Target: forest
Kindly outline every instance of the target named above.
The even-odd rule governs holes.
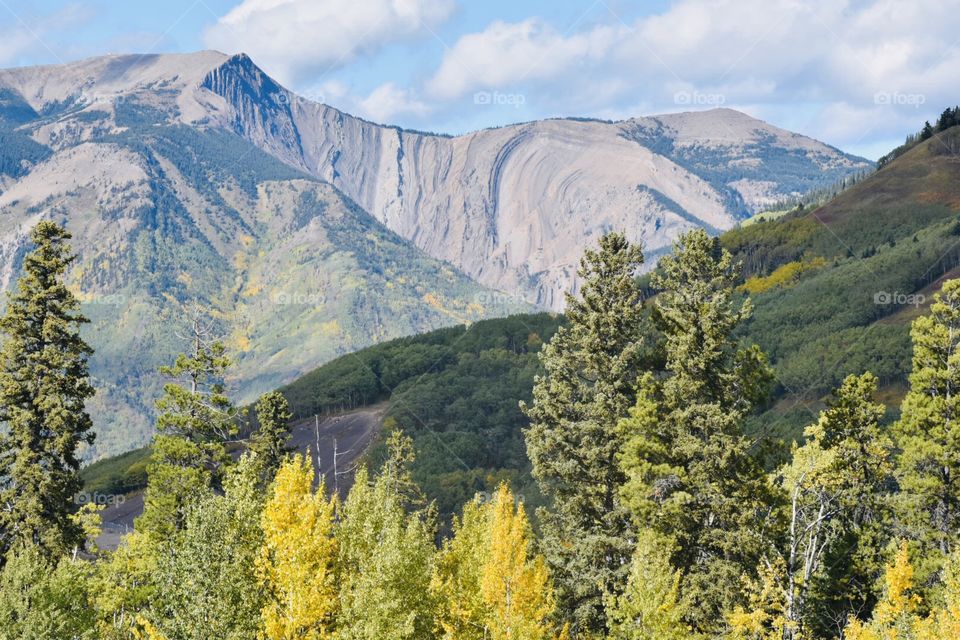
[[[415,398],[391,404],[378,464],[361,468],[345,498],[329,493],[306,458],[290,453],[287,443],[291,404],[282,392],[267,393],[252,407],[257,427],[240,457],[228,454],[247,418],[222,383],[231,359],[200,313],[193,318],[190,348],[161,370],[167,381],[157,402],[157,432],[146,465],[145,510],[116,552],[97,549],[98,505],[77,503],[82,486],[78,449],[96,438],[83,404],[93,394],[78,302],[63,281],[73,259],[64,228],[42,221],[31,231],[32,249],[0,323],[0,418],[9,428],[0,435],[0,543],[0,638],[536,639],[583,638],[666,639],[933,639],[960,635],[960,500],[956,385],[960,384],[960,280],[947,280],[912,322],[909,379],[896,420],[888,426],[876,376],[866,370],[843,378],[788,452],[771,460],[764,440],[748,428],[779,385],[766,353],[739,333],[756,310],[743,289],[742,260],[701,229],[684,234],[648,279],[636,279],[644,253],[618,233],[607,234],[581,258],[579,293],[569,298],[564,322],[542,315],[538,333],[516,324],[514,338],[483,349],[484,332],[474,332],[452,371],[440,370]],[[415,439],[446,421],[453,436],[437,442],[469,454],[471,433],[499,442],[501,457],[517,448],[510,434],[483,430],[520,422],[519,414],[530,424],[521,433],[539,508],[511,488],[520,478],[504,476],[494,490],[466,497],[448,527],[439,505],[421,487]],[[514,385],[533,374],[532,393],[514,409],[491,398],[468,398],[497,419],[458,435],[457,422],[470,420],[450,390],[469,388],[471,371]],[[452,407],[420,433],[406,426],[418,403]],[[537,357],[537,366],[514,371],[519,357]],[[390,398],[405,397],[402,378]]]

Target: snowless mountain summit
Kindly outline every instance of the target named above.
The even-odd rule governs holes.
[[[830,184],[871,164],[808,137],[792,133],[728,108],[639,118],[616,122],[576,119],[557,119],[518,124],[451,137],[403,130],[370,122],[301,97],[277,84],[247,56],[206,51],[190,54],[104,56],[66,65],[0,71],[0,85],[9,106],[30,118],[47,116],[47,122],[31,131],[32,139],[54,150],[78,143],[106,129],[121,129],[132,111],[146,112],[168,124],[232,131],[287,165],[333,185],[380,222],[433,257],[449,262],[480,283],[542,307],[562,310],[564,293],[576,287],[576,265],[584,248],[609,229],[623,229],[655,258],[683,231],[696,226],[721,231],[779,199]]]

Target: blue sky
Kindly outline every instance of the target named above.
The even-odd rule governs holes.
[[[956,89],[960,62],[960,14],[938,0],[861,0],[525,0],[190,0],[138,1],[0,0],[0,66],[14,66],[63,62],[106,53],[185,52],[208,48],[247,53],[268,73],[296,92],[371,119],[418,129],[454,133],[543,117],[578,116],[614,119],[719,106],[730,107],[874,159],[948,106],[960,102]]]

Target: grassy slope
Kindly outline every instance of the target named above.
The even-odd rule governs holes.
[[[787,263],[821,257],[826,264],[779,286],[753,296],[756,313],[744,330],[745,337],[758,343],[770,356],[780,381],[779,402],[762,422],[783,435],[795,436],[824,396],[848,374],[870,370],[880,377],[887,399],[895,405],[910,368],[909,321],[920,313],[946,274],[954,273],[960,261],[960,158],[953,152],[960,147],[960,128],[954,128],[919,146],[818,209],[731,231],[721,241],[744,261],[747,277],[766,276]],[[919,306],[876,303],[886,295],[921,295]]]

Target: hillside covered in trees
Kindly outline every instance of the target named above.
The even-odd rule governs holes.
[[[436,503],[427,500],[411,472],[415,441],[396,429],[375,474],[363,467],[344,501],[316,487],[309,463],[286,452],[286,423],[293,415],[283,394],[266,394],[255,406],[259,427],[237,462],[225,454],[239,417],[221,385],[229,360],[198,318],[191,350],[161,372],[167,377],[149,466],[145,511],[117,552],[102,552],[89,542],[96,529],[96,507],[76,508],[69,496],[78,490],[76,447],[93,436],[83,408],[64,414],[91,393],[85,361],[90,349],[79,339],[77,302],[60,281],[70,259],[64,230],[43,222],[32,235],[37,247],[0,326],[7,335],[0,373],[10,431],[3,436],[4,503],[13,507],[0,522],[6,559],[0,577],[0,614],[4,637],[135,638],[834,638],[950,638],[960,624],[960,556],[955,552],[960,499],[953,453],[957,345],[960,340],[960,280],[948,280],[912,326],[913,362],[901,418],[889,429],[881,424],[886,408],[875,400],[878,379],[869,372],[845,377],[781,465],[766,470],[745,425],[767,401],[776,382],[763,350],[736,337],[754,310],[739,290],[739,267],[732,254],[700,230],[684,236],[647,283],[658,295],[645,302],[643,284],[634,277],[643,252],[614,232],[583,257],[581,294],[570,300],[566,321],[538,351],[541,371],[522,409],[531,426],[523,432],[533,478],[548,503],[538,511],[539,536],[507,484],[467,501],[449,533],[439,534]]]
[[[880,395],[887,403],[884,425],[896,419],[910,370],[910,322],[927,307],[945,278],[960,275],[960,221],[955,208],[960,199],[960,169],[951,150],[960,148],[959,126],[939,133],[818,208],[794,211],[778,219],[760,222],[720,235],[721,243],[743,267],[734,285],[736,296],[750,296],[754,313],[737,327],[736,339],[761,346],[776,376],[770,398],[745,420],[748,433],[761,438],[768,466],[783,460],[830,394],[849,375],[870,371],[877,377]],[[529,424],[517,406],[531,397],[540,344],[550,338],[564,318],[541,314],[478,322],[387,342],[338,358],[281,389],[297,419],[386,402],[389,422],[414,438],[417,457],[411,470],[430,498],[437,500],[443,513],[452,514],[476,491],[490,493],[502,479],[536,505],[543,499],[527,474],[530,465],[520,433]],[[145,483],[145,451],[101,462],[87,471],[91,489],[134,490]],[[644,345],[650,363],[664,358],[655,338]],[[646,275],[639,280],[646,298],[655,297],[658,292]],[[654,338],[658,331],[644,311],[645,334]],[[376,466],[384,455],[378,446],[370,460]]]

